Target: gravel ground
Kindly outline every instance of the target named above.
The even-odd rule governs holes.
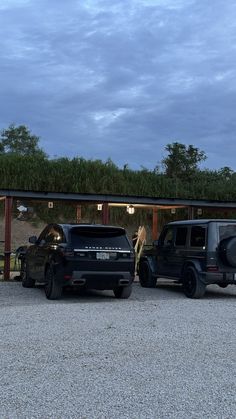
[[[156,290],[143,289],[136,282],[130,300],[116,300],[110,292],[93,292],[82,295],[67,292],[59,302],[47,301],[42,288],[23,289],[20,283],[0,283],[0,348],[1,352],[0,365],[1,372],[0,389],[0,419],[29,418],[69,418],[94,419],[103,418],[111,419],[174,418],[236,418],[236,378],[236,356],[235,315],[236,286],[229,286],[226,290],[211,285],[203,300],[191,300],[184,297],[179,286],[160,281]]]

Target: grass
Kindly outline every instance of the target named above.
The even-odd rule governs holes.
[[[10,270],[13,271],[18,271],[19,269],[19,265],[17,261],[15,259],[15,255],[11,255],[10,260]],[[0,271],[3,271],[4,267],[4,260],[2,255],[0,255]]]

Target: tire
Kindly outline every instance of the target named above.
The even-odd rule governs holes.
[[[139,280],[142,287],[153,288],[155,288],[157,279],[154,276],[153,278],[152,272],[150,268],[149,263],[146,261],[142,261],[139,265]]]
[[[191,266],[190,266],[188,267],[187,267],[184,273],[183,285],[183,289],[185,294],[188,298],[192,298],[197,299],[203,297],[205,293],[206,287],[206,285],[200,281],[198,274],[195,268]]]
[[[227,265],[235,268],[236,266],[236,237],[231,237],[224,239],[220,242],[219,247],[219,252],[221,259],[223,262],[223,263]]]
[[[118,287],[114,288],[113,292],[114,292],[115,297],[121,299],[128,299],[130,296],[132,292],[132,285],[128,285],[130,286],[120,287]]]
[[[29,274],[28,265],[26,260],[22,258],[21,263],[20,275],[22,282],[22,286],[25,288],[33,288],[35,285],[35,280],[30,277]]]
[[[45,294],[48,300],[55,300],[60,299],[60,298],[62,294],[62,285],[56,279],[52,265],[50,265],[47,270],[46,273],[45,277],[46,281],[45,290]]]

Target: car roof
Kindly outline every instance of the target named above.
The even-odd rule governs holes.
[[[107,225],[99,224],[79,223],[61,223],[56,224],[58,225],[64,229],[69,230],[73,228],[82,228],[91,229],[91,230],[95,228],[110,229],[108,230],[112,229],[125,231],[126,230],[122,227],[118,226]]]
[[[166,225],[192,225],[207,224],[213,222],[230,223],[236,223],[236,219],[195,219],[191,220],[182,220],[170,222]]]

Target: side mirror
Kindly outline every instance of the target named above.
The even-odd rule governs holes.
[[[29,241],[31,244],[35,244],[37,241],[37,237],[35,236],[31,236],[29,237]]]
[[[158,239],[153,241],[153,246],[157,247],[159,244],[159,240]]]

